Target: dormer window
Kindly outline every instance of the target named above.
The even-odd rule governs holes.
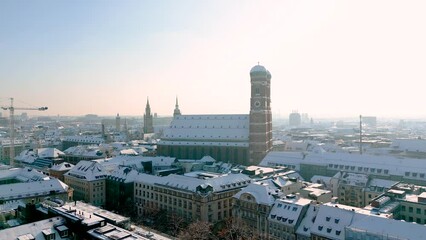
[[[331,228],[327,228],[327,233],[330,233],[332,229]]]
[[[341,231],[336,230],[336,235],[339,236],[341,232]]]
[[[318,226],[318,230],[321,231],[322,231],[323,227],[324,226]]]
[[[332,217],[326,217],[326,221],[329,222],[331,218]]]
[[[336,218],[335,221],[336,224],[338,224],[340,220],[341,219]]]

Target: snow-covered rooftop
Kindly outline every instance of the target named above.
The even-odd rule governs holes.
[[[49,180],[33,182],[20,183],[8,184],[0,185],[0,199],[6,200],[27,198],[33,196],[38,196],[49,195],[51,191],[58,193],[62,193],[67,192],[69,186],[57,179],[49,179]]]
[[[353,218],[352,222],[346,229],[346,233],[348,238],[357,236],[357,240],[360,236],[366,239],[367,235],[373,239],[424,239],[426,235],[426,227],[421,224],[417,224],[391,219],[380,217],[373,215],[368,215],[356,214]],[[369,234],[362,234],[365,232]]]
[[[294,166],[296,170],[300,170],[300,163],[324,166],[334,170],[352,172],[357,172],[369,174],[384,175],[396,175],[419,180],[426,180],[426,160],[421,159],[405,158],[388,155],[380,155],[380,156],[364,154],[336,153],[332,153],[328,152],[324,153],[303,152],[269,152],[261,162],[259,166],[273,166],[290,165]]]
[[[43,231],[49,232],[54,234],[54,238],[53,236],[52,239],[65,239],[61,238],[55,227],[64,226],[66,220],[61,217],[54,217],[52,218],[43,220],[23,225],[11,228],[5,229],[0,232],[0,239],[8,239],[27,240],[31,239],[38,240],[45,240],[43,233]]]
[[[308,237],[312,236],[311,235],[311,229],[316,219],[317,214],[319,209],[319,205],[315,204],[311,203],[313,204],[310,204],[307,211],[306,211],[305,215],[299,225],[299,226],[296,231],[297,234],[300,235]]]
[[[277,199],[273,207],[270,212],[268,217],[269,221],[274,222],[291,227],[295,227],[297,223],[304,213],[303,209],[306,209],[312,200],[301,198],[295,196],[291,199],[284,198],[286,199]]]
[[[355,211],[348,210],[333,206],[325,205],[320,205],[315,221],[311,228],[311,234],[313,234],[331,239],[336,239],[345,240],[345,227],[351,223],[352,219],[355,214]]]
[[[245,114],[241,114],[239,115],[184,115],[176,116],[171,123],[169,128],[164,129],[163,139],[157,144],[162,145],[187,145],[238,146],[248,146],[249,130],[249,116]]]
[[[271,206],[272,206],[275,201],[275,199],[279,196],[281,192],[277,189],[277,187],[266,184],[258,183],[259,182],[254,182],[244,188],[239,192],[234,195],[234,198],[240,199],[242,195],[249,194],[255,199],[252,200],[259,204]]]
[[[64,163],[57,164],[52,166],[50,169],[56,171],[67,171],[73,168],[75,165],[72,164],[67,162],[62,162]]]
[[[235,189],[242,188],[248,185],[252,181],[249,177],[243,174],[231,174],[223,175],[206,179],[195,178],[190,176],[178,175],[173,174],[163,177],[155,176],[144,174],[139,174],[136,181],[137,182],[152,184],[156,184],[176,189],[180,189],[184,191],[197,192],[197,188],[201,186],[204,189],[209,186],[212,187],[212,192],[219,192],[226,191],[231,189]]]
[[[426,139],[394,139],[392,142],[391,146],[390,148],[394,150],[403,151],[420,152],[425,153],[426,151]]]
[[[41,181],[49,179],[49,177],[41,172],[40,172],[35,169],[26,167],[24,168],[16,168],[5,170],[0,170],[0,180],[13,179],[15,179],[21,182]]]
[[[88,181],[93,181],[102,179],[106,178],[107,174],[107,172],[102,165],[96,162],[92,161],[81,161],[69,171],[64,175],[66,176],[70,176],[78,178],[85,179]]]
[[[41,149],[37,149],[37,154],[39,158],[57,158],[61,157],[65,155],[65,153],[55,148],[39,148]]]

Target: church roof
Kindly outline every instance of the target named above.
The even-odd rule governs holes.
[[[184,115],[176,116],[171,123],[169,128],[165,129],[163,137],[159,144],[170,145],[201,145],[242,146],[248,146],[249,138],[249,115],[245,114],[237,114],[235,115]]]

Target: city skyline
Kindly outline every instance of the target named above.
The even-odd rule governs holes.
[[[403,3],[396,1],[309,1],[305,2],[283,1],[218,1],[210,2],[186,1],[182,2],[164,1],[159,2],[141,1],[1,1],[0,6],[0,71],[0,106],[7,106],[9,97],[15,98],[17,106],[49,106],[49,111],[28,113],[32,115],[83,115],[91,113],[101,115],[142,116],[149,96],[152,113],[172,116],[177,95],[182,114],[229,113],[246,113],[249,109],[250,84],[249,69],[259,62],[272,72],[272,112],[285,117],[294,110],[307,113],[315,118],[372,115],[380,117],[426,117],[417,107],[423,103],[421,82],[426,76],[422,68],[426,63],[426,34],[422,25],[426,20],[424,13],[426,3],[419,1]]]

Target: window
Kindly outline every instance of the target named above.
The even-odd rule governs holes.
[[[412,213],[413,211],[413,207],[409,207],[409,212]]]
[[[420,208],[416,208],[416,214],[421,214],[421,209]]]
[[[406,206],[402,206],[401,209],[401,211],[406,211]],[[425,216],[426,214],[426,209],[425,211]]]

